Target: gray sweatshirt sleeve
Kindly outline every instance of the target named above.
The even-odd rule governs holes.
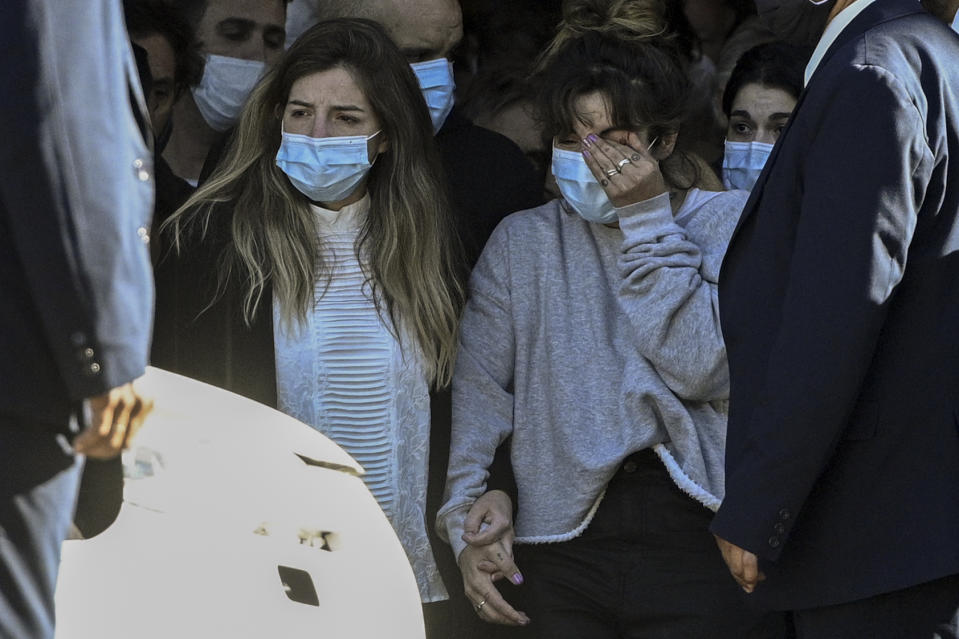
[[[663,195],[619,209],[619,219],[624,238],[620,264],[622,278],[619,294],[620,303],[630,319],[636,344],[672,391],[682,399],[696,401],[713,401],[728,399],[729,383],[726,354],[720,323],[718,299],[718,268],[737,219],[734,200],[717,197],[682,217],[684,224],[680,225],[673,217],[668,194]]]
[[[454,374],[452,398],[453,406],[450,457],[443,505],[437,514],[437,533],[450,543],[457,558],[466,544],[461,539],[468,510],[475,500],[485,492],[488,470],[496,449],[513,431],[513,384],[514,340],[509,275],[508,224],[501,224],[490,239],[471,276],[470,295],[461,324],[459,350]]]

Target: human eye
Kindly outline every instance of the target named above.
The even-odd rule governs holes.
[[[422,48],[402,48],[401,52],[409,64],[425,62],[439,57],[434,50]]]
[[[559,148],[577,150],[581,144],[581,140],[574,132],[569,132],[562,135],[557,135],[554,139],[554,145]]]
[[[243,42],[250,38],[253,30],[253,23],[247,20],[233,19],[227,19],[219,22],[216,29],[218,34],[227,39],[236,42]]]
[[[274,50],[279,49],[285,44],[285,30],[275,27],[271,28],[264,29],[263,38],[264,44],[269,48]]]

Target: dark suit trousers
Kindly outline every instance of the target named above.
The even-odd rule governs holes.
[[[793,612],[797,639],[858,639],[866,637],[872,639],[959,639],[959,575],[954,575],[908,588],[849,603]]]
[[[54,619],[54,593],[60,558],[60,548],[69,528],[78,486],[80,465],[76,457],[62,448],[56,432],[23,424],[13,425],[0,419],[0,639],[47,639],[53,637]]]
[[[567,542],[516,546],[517,564],[524,575],[532,634],[543,639],[781,639],[787,634],[784,614],[757,611],[729,574],[716,543],[707,528],[713,513],[682,492],[673,482],[656,454],[648,449],[629,456],[608,485],[606,494],[584,534]]]

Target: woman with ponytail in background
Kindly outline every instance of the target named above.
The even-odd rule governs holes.
[[[681,58],[663,26],[662,2],[577,0],[566,5],[560,33],[538,66],[539,115],[553,136],[552,167],[562,197],[543,206],[511,215],[496,229],[472,275],[454,378],[452,443],[445,501],[437,524],[456,552],[466,592],[479,616],[489,622],[529,626],[535,636],[552,639],[782,637],[783,618],[750,610],[746,597],[728,573],[708,526],[723,496],[724,447],[729,377],[717,306],[717,281],[722,257],[746,198],[745,193],[702,191],[696,163],[674,148],[689,92]],[[496,490],[485,494],[487,469],[498,444],[509,436],[518,492],[515,526],[510,498]],[[503,576],[526,591],[526,612],[519,612],[503,599],[493,581]]]
[[[429,114],[409,65],[380,27],[371,21],[342,19],[320,23],[300,37],[256,87],[241,116],[236,135],[219,169],[165,225],[175,250],[159,268],[173,269],[173,290],[159,290],[158,301],[173,316],[171,348],[163,357],[166,367],[272,405],[323,432],[350,453],[367,470],[363,478],[394,527],[409,557],[424,603],[447,598],[426,534],[425,511],[430,416],[429,387],[449,384],[455,355],[457,323],[463,295],[455,260],[455,243]]]

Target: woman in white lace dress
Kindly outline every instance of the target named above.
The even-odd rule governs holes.
[[[166,226],[176,250],[161,266],[173,283],[171,294],[159,291],[160,317],[173,316],[178,340],[174,357],[178,370],[273,405],[331,437],[364,466],[366,483],[395,528],[411,562],[424,603],[447,598],[426,534],[425,509],[430,415],[429,386],[449,384],[463,294],[453,256],[455,244],[428,112],[410,67],[378,25],[361,19],[323,22],[303,35],[253,91],[221,166]]]

